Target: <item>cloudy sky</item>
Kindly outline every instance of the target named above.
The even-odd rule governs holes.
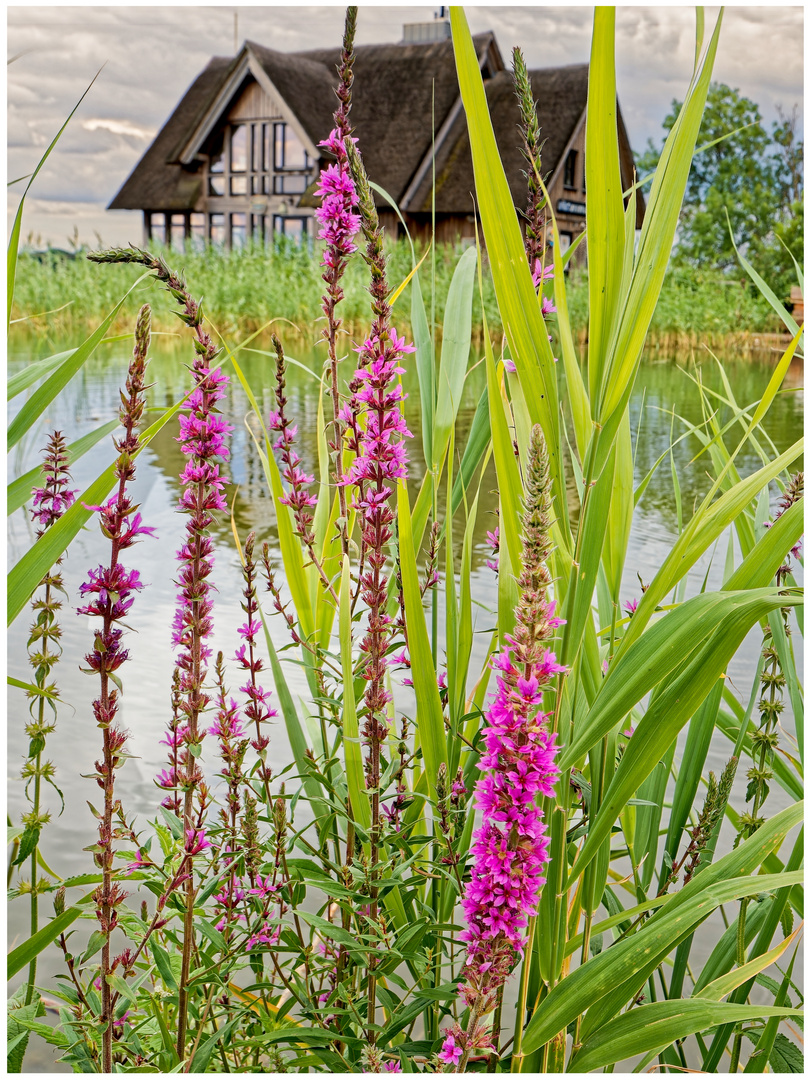
[[[98,69],[105,66],[26,199],[23,233],[63,247],[76,226],[81,240],[95,244],[94,231],[108,244],[141,240],[140,214],[104,210],[186,89],[212,55],[233,55],[235,41],[250,38],[275,49],[292,51],[340,42],[344,6],[212,6],[175,1],[163,8],[134,4],[114,6],[7,6],[8,79],[8,178],[28,174]],[[694,51],[694,8],[621,6],[617,10],[617,54],[619,97],[633,147],[641,151],[650,137],[658,140],[671,99],[682,98],[691,73]],[[714,77],[736,87],[759,104],[768,124],[775,118],[778,103],[788,110],[803,102],[803,10],[801,6],[727,6]],[[571,3],[564,7],[495,5],[465,6],[472,31],[493,30],[505,58],[516,43],[522,47],[531,68],[587,61],[593,8]],[[364,5],[360,9],[357,41],[363,43],[401,40],[403,23],[432,19],[437,7]],[[9,214],[16,212],[19,187],[10,189]],[[712,27],[718,8],[706,8],[708,26]]]

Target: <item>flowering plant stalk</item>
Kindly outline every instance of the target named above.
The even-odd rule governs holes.
[[[50,676],[61,655],[61,632],[57,617],[62,605],[56,594],[66,595],[60,570],[61,557],[43,579],[31,607],[37,614],[28,639],[29,656],[38,693],[29,690],[31,720],[26,725],[26,735],[29,740],[28,756],[21,770],[27,793],[33,780],[31,811],[23,817],[24,830],[14,853],[9,870],[30,858],[30,881],[20,885],[20,891],[28,891],[30,898],[30,929],[33,936],[38,930],[38,904],[40,891],[48,886],[48,880],[38,881],[38,856],[40,833],[51,817],[41,806],[43,781],[55,787],[53,762],[43,760],[47,737],[55,730],[57,686]],[[76,492],[68,488],[70,477],[66,444],[61,432],[53,431],[49,437],[43,456],[44,485],[33,490],[32,520],[37,523],[37,540],[58,520],[74,501]],[[29,965],[25,1000],[28,1005],[33,999],[38,959],[34,956]],[[46,703],[53,712],[53,720],[46,720]]]
[[[80,594],[89,601],[78,613],[102,619],[101,629],[95,631],[94,647],[86,657],[88,673],[100,676],[100,694],[92,705],[97,725],[102,731],[102,759],[96,762],[95,780],[103,792],[103,810],[96,814],[99,821],[95,860],[102,873],[102,882],[94,894],[96,914],[103,939],[100,977],[101,1003],[102,1071],[112,1072],[114,1025],[111,978],[114,968],[111,953],[111,937],[119,922],[118,909],[127,895],[114,878],[115,838],[114,816],[125,824],[122,808],[114,793],[116,771],[124,763],[127,732],[117,721],[122,683],[118,671],[128,658],[128,650],[122,647],[123,623],[134,603],[134,594],[145,588],[137,570],[127,570],[119,560],[120,554],[137,542],[139,536],[154,536],[154,529],[143,525],[141,516],[127,489],[135,474],[134,458],[140,446],[137,430],[145,407],[145,372],[150,341],[150,310],[147,304],[140,311],[135,332],[135,345],[119,415],[125,434],[114,442],[119,455],[114,470],[119,483],[115,494],[105,505],[89,507],[98,514],[101,530],[112,546],[109,563],[89,572],[88,578],[80,587]]]
[[[351,238],[359,231],[360,219],[356,212],[357,195],[350,171],[345,142],[351,135],[350,114],[354,56],[353,46],[356,29],[357,7],[349,7],[346,12],[343,44],[337,69],[339,82],[335,92],[340,103],[334,114],[334,126],[328,138],[318,144],[334,156],[336,163],[322,169],[316,194],[323,200],[315,215],[322,227],[318,235],[325,242],[321,265],[325,268],[322,277],[327,286],[321,302],[327,324],[322,333],[327,342],[332,406],[332,437],[329,443],[340,507],[339,525],[343,555],[348,551],[348,516],[345,490],[341,483],[343,472],[343,444],[337,352],[341,321],[336,312],[338,304],[345,298],[341,283],[350,256],[358,249]]]
[[[439,1058],[453,1071],[463,1072],[472,1050],[492,1048],[491,1038],[480,1021],[496,1007],[498,993],[528,942],[524,927],[535,917],[548,856],[548,842],[539,799],[551,796],[560,771],[556,764],[557,736],[549,731],[549,713],[543,711],[543,697],[553,677],[565,671],[546,644],[562,621],[554,615],[554,602],[549,599],[550,505],[548,461],[541,428],[534,426],[529,451],[522,539],[522,567],[518,582],[519,597],[514,632],[492,666],[497,673],[497,697],[486,716],[485,749],[478,766],[484,773],[475,788],[475,805],[483,814],[483,825],[474,836],[472,873],[462,903],[468,927],[461,935],[468,945],[462,993],[470,1011],[466,1032],[455,1025],[446,1036]]]
[[[363,675],[366,682],[362,736],[367,747],[366,768],[367,786],[371,794],[371,850],[372,882],[370,890],[369,927],[375,928],[378,914],[378,893],[374,873],[380,842],[380,748],[388,733],[386,709],[392,695],[385,687],[386,657],[394,623],[387,610],[387,549],[395,516],[391,503],[396,480],[407,475],[407,456],[403,439],[411,436],[399,406],[404,394],[396,377],[403,371],[398,362],[415,348],[397,335],[390,323],[390,311],[382,232],[365,170],[351,138],[345,139],[345,147],[358,195],[362,230],[367,243],[364,258],[371,272],[370,296],[374,315],[370,335],[358,348],[360,363],[349,386],[352,399],[343,416],[352,429],[346,444],[356,455],[343,484],[352,485],[356,493],[352,506],[361,516],[362,559],[369,567],[360,577],[361,594],[368,611],[368,628],[359,648],[365,660]],[[373,958],[369,963],[367,1019],[369,1044],[375,1042],[376,981]],[[365,427],[360,424],[359,417],[364,415]]]

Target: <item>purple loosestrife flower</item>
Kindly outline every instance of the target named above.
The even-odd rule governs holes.
[[[275,391],[277,407],[269,416],[269,428],[280,434],[273,447],[280,452],[283,478],[290,488],[279,501],[291,508],[297,533],[307,548],[311,558],[315,558],[314,550],[315,538],[312,530],[313,518],[311,511],[317,501],[308,488],[314,481],[314,475],[305,473],[301,467],[301,461],[294,449],[294,443],[298,428],[288,420],[286,411],[285,380],[286,367],[282,344],[274,333],[272,339],[277,358],[276,369],[276,387]]]
[[[361,522],[361,563],[365,567],[359,578],[360,592],[368,610],[367,631],[359,647],[366,660],[362,673],[366,683],[362,737],[367,747],[366,770],[368,788],[372,793],[370,850],[371,864],[376,865],[380,838],[381,744],[388,732],[387,705],[391,697],[385,686],[386,657],[396,625],[387,611],[387,550],[395,517],[392,501],[397,479],[407,476],[407,459],[403,439],[410,436],[401,411],[400,359],[413,349],[391,328],[389,296],[382,232],[365,170],[353,142],[347,137],[345,146],[357,191],[366,249],[364,257],[371,273],[370,292],[374,317],[368,338],[358,349],[360,364],[348,387],[352,397],[348,412],[351,417],[364,413],[365,427],[353,422],[347,445],[356,455],[347,476],[340,482],[355,488],[354,503]],[[366,1037],[371,1044],[375,1042],[376,983],[375,958],[369,964]],[[377,928],[377,887],[372,874],[368,928]]]
[[[103,534],[111,541],[110,563],[89,572],[88,580],[80,586],[80,594],[90,600],[78,613],[102,619],[102,626],[95,631],[93,650],[86,657],[89,671],[100,675],[100,694],[93,704],[95,718],[103,733],[102,760],[96,762],[96,779],[104,794],[104,809],[99,822],[99,836],[94,858],[102,873],[102,882],[94,893],[96,912],[104,942],[102,949],[102,1010],[99,1021],[107,1024],[103,1037],[103,1066],[105,1071],[112,1071],[112,1021],[110,988],[106,978],[110,973],[110,936],[118,923],[117,908],[126,896],[113,882],[113,815],[116,808],[114,785],[116,770],[122,765],[127,733],[115,724],[121,680],[116,672],[128,657],[128,651],[121,646],[123,630],[117,625],[129,613],[135,594],[144,587],[137,571],[125,569],[119,562],[120,553],[135,543],[139,535],[151,535],[153,530],[143,527],[126,488],[135,475],[134,458],[140,446],[137,430],[145,405],[144,377],[150,340],[150,308],[144,305],[139,314],[135,334],[135,346],[119,416],[125,434],[114,442],[118,455],[115,468],[118,485],[116,494],[102,507],[94,508],[99,514]]]
[[[803,498],[803,472],[798,472],[791,477],[777,504],[777,512],[774,516],[773,522],[765,522],[765,529],[770,528],[790,507],[793,503]],[[801,540],[793,546],[787,558],[776,574],[777,585],[781,585],[786,577],[792,573],[791,557],[796,560],[800,558],[802,546]]]
[[[262,628],[256,585],[257,567],[254,557],[255,533],[250,533],[246,539],[243,569],[244,586],[242,608],[248,620],[237,631],[243,641],[236,653],[235,659],[248,674],[247,683],[239,689],[249,699],[244,711],[245,718],[255,726],[255,737],[251,743],[259,758],[258,778],[264,786],[269,803],[269,785],[272,773],[266,764],[266,755],[269,739],[262,728],[278,713],[268,705],[270,690],[266,690],[257,682],[264,663],[257,654],[257,644],[256,639]]]
[[[33,489],[33,508],[31,512],[32,520],[40,526],[37,532],[37,538],[41,537],[46,529],[56,522],[75,501],[76,491],[67,488],[71,476],[67,468],[68,456],[67,447],[62,433],[54,430],[49,437],[44,453],[42,469],[45,478],[43,486]]]
[[[401,411],[403,395],[397,376],[403,372],[399,362],[406,353],[415,351],[391,326],[382,235],[365,173],[354,145],[347,140],[346,144],[356,184],[361,193],[360,203],[367,246],[365,258],[372,272],[371,296],[375,318],[370,336],[357,349],[360,362],[350,386],[354,399],[345,412],[347,420],[364,415],[365,425],[355,425],[346,445],[356,454],[343,483],[356,489],[353,506],[360,514],[363,557],[367,568],[360,578],[362,597],[368,609],[368,628],[359,648],[368,658],[362,673],[367,683],[363,735],[370,752],[366,763],[371,790],[379,788],[379,741],[387,735],[386,707],[391,697],[385,686],[386,655],[394,622],[386,611],[388,578],[384,573],[395,514],[392,504],[396,480],[407,476],[407,455],[403,439],[411,436]],[[373,820],[377,819],[379,807],[373,807]]]
[[[492,549],[493,555],[492,559],[486,560],[486,566],[498,574],[499,564],[500,536],[499,527],[497,524],[495,529],[487,532],[487,539]]]
[[[358,249],[352,239],[360,229],[360,219],[356,211],[358,196],[351,176],[345,141],[351,137],[350,114],[354,58],[353,45],[356,27],[357,7],[347,7],[343,43],[337,70],[339,81],[336,91],[338,106],[334,114],[334,127],[329,136],[319,144],[335,157],[335,162],[322,170],[316,192],[323,202],[315,213],[321,227],[319,238],[325,243],[322,260],[325,289],[321,305],[327,322],[322,334],[327,343],[333,413],[331,423],[332,433],[327,443],[334,458],[334,480],[339,485],[343,472],[343,443],[339,396],[337,339],[342,323],[336,314],[337,305],[345,298],[341,283],[350,256]],[[339,526],[343,553],[348,551],[346,492],[338,485],[340,512]]]
[[[523,567],[518,582],[519,597],[515,630],[492,665],[497,674],[497,695],[486,716],[483,753],[478,766],[484,774],[475,786],[475,805],[482,813],[482,826],[474,833],[472,876],[461,901],[468,927],[460,936],[469,943],[462,993],[472,1012],[466,1033],[454,1026],[445,1040],[442,1060],[462,1071],[471,1050],[482,1046],[486,1036],[478,1021],[495,1006],[497,992],[508,976],[525,945],[527,920],[535,914],[548,858],[548,840],[539,801],[542,796],[551,796],[558,776],[556,735],[548,730],[549,714],[543,711],[543,694],[553,677],[565,671],[545,644],[562,621],[554,616],[554,603],[548,600],[550,577],[546,564],[550,553],[548,534],[550,512],[548,462],[540,426],[534,426],[530,443],[522,540]]]

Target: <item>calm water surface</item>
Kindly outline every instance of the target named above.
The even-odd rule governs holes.
[[[176,512],[182,456],[169,424],[140,456],[134,494],[146,523],[156,528],[158,536],[129,551],[128,565],[137,565],[149,587],[137,598],[131,614],[130,661],[125,667],[122,721],[131,731],[130,752],[136,756],[120,772],[116,791],[143,827],[160,799],[151,779],[164,763],[163,746],[173,659],[169,633],[174,605],[175,553],[180,544],[185,518]],[[105,542],[95,526],[76,537],[64,566],[65,585],[72,600],[62,613],[64,656],[55,673],[63,700],[57,730],[48,740],[48,755],[56,764],[66,810],[44,831],[43,856],[63,877],[90,869],[90,858],[82,849],[94,839],[94,822],[85,800],[96,798],[96,785],[79,774],[91,772],[100,740],[89,709],[97,684],[78,670],[91,643],[93,620],[73,614],[79,584],[89,568],[109,556]],[[631,403],[636,485],[684,427],[681,417],[695,424],[703,419],[694,378],[722,393],[716,362],[706,355],[665,358],[646,356]],[[50,428],[63,429],[70,441],[114,417],[129,355],[127,343],[105,345],[53,404],[45,421],[32,430],[10,456],[9,479],[33,467]],[[241,538],[251,529],[278,554],[272,514],[261,466],[248,429],[249,403],[237,382],[222,405],[234,429],[230,468],[236,520]],[[638,576],[648,583],[677,535],[678,515],[670,465],[666,460],[649,483],[634,517],[622,596],[624,602],[640,594]],[[495,525],[497,497],[494,471],[483,477],[473,568],[473,592],[478,630],[471,672],[480,670],[497,601],[495,577],[484,564],[489,555],[485,533]],[[232,657],[243,615],[236,601],[242,581],[228,521],[215,528],[215,582],[222,601],[216,609],[214,647]],[[172,336],[154,337],[149,405],[157,410],[172,404],[188,390],[187,355]],[[318,382],[308,370],[290,364],[288,382],[289,413],[298,422],[303,462],[314,472]],[[780,453],[801,435],[803,408],[801,367],[796,363],[770,413],[767,429]],[[26,808],[19,771],[25,752],[25,701],[20,691],[9,691],[9,812],[16,823]],[[704,495],[710,483],[703,457],[693,462],[700,443],[691,436],[678,443],[673,452],[684,515]],[[724,358],[725,372],[739,404],[757,402],[772,372],[775,357]],[[753,632],[727,672],[737,696],[747,703],[762,638]],[[266,415],[273,403],[271,360],[257,353],[243,354],[243,368]],[[413,492],[424,471],[415,376],[406,372],[408,422],[415,437],[409,446]],[[689,573],[689,595],[697,591],[708,574],[708,588],[720,587],[728,538],[723,538]],[[28,680],[26,643],[29,614],[23,613],[9,632],[9,673]],[[82,491],[112,457],[107,439],[73,466],[74,485]],[[34,541],[34,531],[23,511],[8,518],[9,560],[13,564]],[[485,382],[480,367],[469,378],[460,415],[457,445],[462,446]],[[11,948],[26,934],[27,904],[19,899],[9,909],[9,944]],[[272,732],[271,763],[279,772],[292,759],[282,724]],[[49,1048],[32,1044],[25,1065],[31,1072],[53,1069]],[[708,766],[719,772],[729,754],[729,745],[718,735],[710,750]],[[40,956],[39,982],[44,988],[59,966],[54,952]],[[292,691],[306,700],[307,686],[295,664],[286,665]],[[712,947],[723,928],[719,916],[705,925],[703,950]],[[753,471],[760,462],[747,450],[736,461],[742,475]],[[790,801],[775,785],[766,808],[773,813]],[[36,355],[28,349],[10,357],[12,372]],[[409,690],[397,691],[397,707],[413,713]],[[305,367],[318,369],[321,356],[297,355]],[[278,646],[287,643],[276,619],[272,625]],[[14,412],[26,395],[10,403]],[[722,417],[729,411],[715,398]]]

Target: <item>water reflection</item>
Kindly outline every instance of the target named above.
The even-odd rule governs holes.
[[[133,760],[121,772],[118,790],[127,809],[145,821],[160,800],[151,780],[161,763],[172,665],[170,626],[174,602],[175,553],[181,542],[184,520],[176,511],[182,456],[172,424],[163,429],[139,459],[135,496],[147,524],[156,526],[159,540],[145,542],[130,553],[150,588],[137,600],[132,613],[131,661],[126,668],[122,719],[132,732]],[[84,800],[95,798],[93,782],[80,779],[97,755],[98,733],[89,716],[95,685],[78,668],[92,640],[91,621],[66,606],[63,613],[64,655],[56,677],[66,703],[47,749],[57,767],[68,810],[46,830],[43,853],[59,874],[67,875],[88,867],[83,847],[91,842],[94,824]],[[644,361],[630,405],[637,485],[682,430],[681,416],[698,425],[704,419],[693,379],[699,376],[713,390],[724,388],[712,358],[679,357]],[[125,343],[111,346],[85,366],[51,408],[49,416],[16,447],[8,464],[11,477],[34,466],[48,427],[59,427],[72,440],[115,416],[129,353]],[[233,426],[230,500],[240,537],[254,529],[278,557],[273,514],[260,459],[249,428],[250,401],[235,379],[222,406]],[[623,601],[639,594],[637,573],[648,582],[676,537],[678,517],[670,464],[666,459],[651,479],[634,516],[625,575]],[[482,476],[473,561],[473,589],[476,637],[471,672],[476,673],[484,660],[497,599],[495,575],[484,564],[490,553],[485,532],[493,527],[498,501],[493,467]],[[315,473],[320,353],[294,354],[303,366],[287,365],[288,411],[299,427],[299,452],[307,471]],[[224,602],[216,610],[214,647],[232,657],[242,614],[235,600],[240,590],[240,574],[229,521],[224,517],[214,529],[216,556],[214,580]],[[188,354],[173,336],[155,337],[148,405],[160,410],[176,402],[188,389]],[[796,362],[771,410],[767,428],[779,452],[801,435],[803,399],[800,363]],[[685,517],[711,486],[703,458],[691,463],[701,444],[690,435],[672,450]],[[750,405],[760,399],[776,360],[723,357],[726,375],[739,404]],[[9,810],[16,822],[25,805],[18,774],[25,747],[22,728],[25,704],[19,691],[12,690],[9,705]],[[87,569],[105,557],[105,545],[95,528],[79,535],[65,564],[65,585],[73,598]],[[416,377],[411,369],[404,376],[408,422],[414,438],[409,444],[412,497],[425,472]],[[272,358],[257,352],[243,352],[239,361],[265,415],[274,407]],[[456,447],[463,448],[486,380],[480,365],[469,376],[459,414]],[[753,632],[728,670],[733,685],[746,700],[761,641]],[[9,641],[9,672],[26,679],[27,613],[12,626]],[[111,457],[108,442],[95,448],[73,466],[75,485],[83,490]],[[725,540],[689,574],[693,592],[707,575],[710,589],[720,586],[725,550]],[[14,563],[33,542],[35,533],[23,512],[9,518],[9,561]],[[271,765],[280,771],[291,758],[282,725],[273,730]],[[10,945],[25,932],[25,903],[12,903],[9,923]],[[718,736],[710,752],[708,766],[719,771],[730,749]],[[735,463],[743,476],[760,466],[754,451],[745,449]],[[292,694],[306,696],[306,684],[297,667],[287,665]],[[39,973],[43,981],[59,968],[47,953]],[[714,400],[720,426],[733,415],[730,407]],[[410,691],[397,692],[397,707],[412,711]],[[785,798],[776,786],[768,808],[777,809]],[[30,353],[10,358],[12,371],[32,358]],[[279,645],[286,644],[281,626],[272,627]],[[460,556],[461,528],[455,532]]]

